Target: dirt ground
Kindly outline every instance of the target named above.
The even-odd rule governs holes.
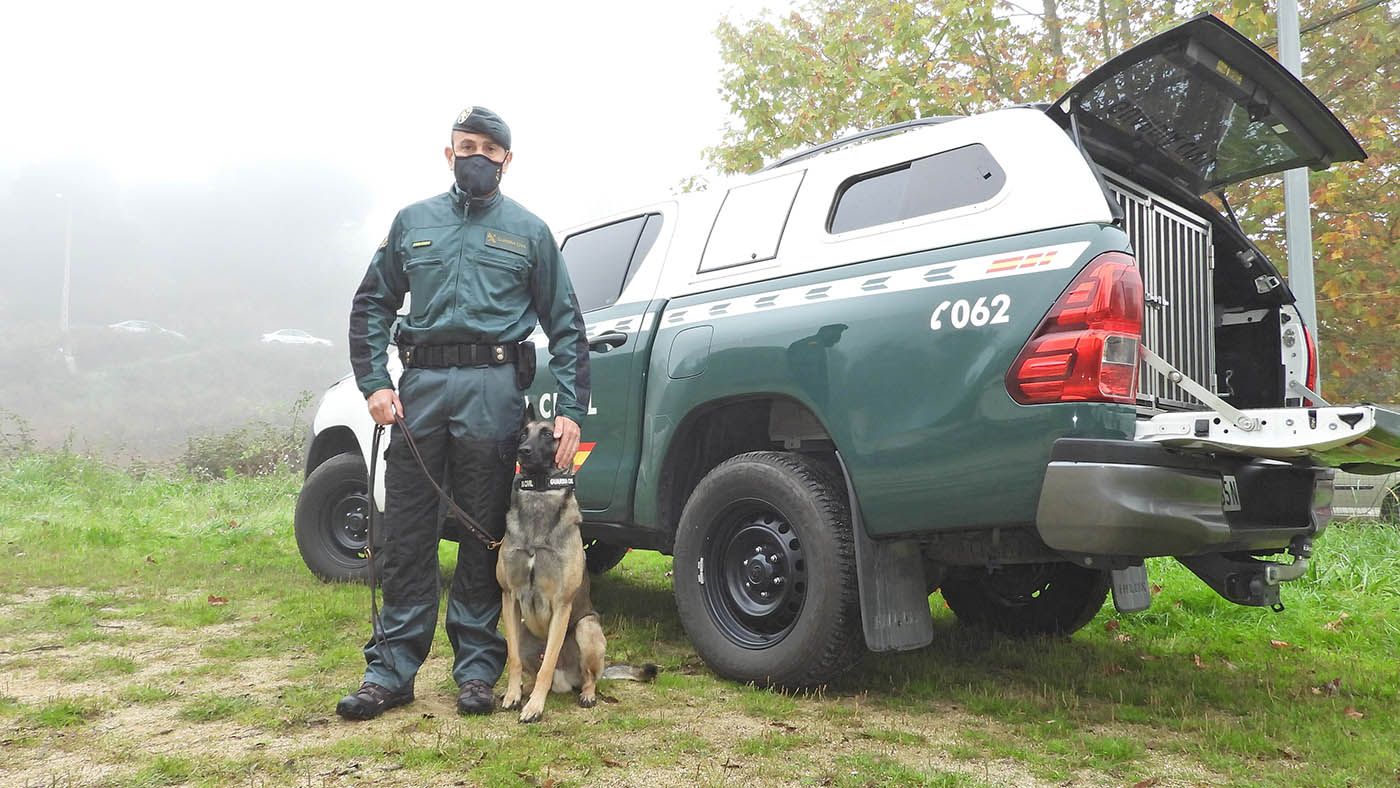
[[[274,706],[280,695],[299,686],[291,676],[308,656],[243,661],[232,670],[209,671],[203,644],[235,635],[242,624],[225,624],[192,631],[155,626],[139,620],[112,618],[99,625],[123,636],[123,647],[101,642],[64,646],[62,631],[31,633],[10,651],[0,651],[0,694],[30,710],[70,698],[99,708],[83,725],[40,729],[23,714],[0,717],[0,741],[7,753],[0,765],[0,784],[7,786],[88,786],[133,784],[137,768],[157,757],[249,763],[241,779],[212,779],[217,785],[284,785],[289,771],[307,786],[367,785],[410,786],[423,785],[425,776],[390,757],[339,759],[325,754],[334,744],[358,738],[420,744],[443,741],[482,750],[480,760],[497,747],[529,755],[533,735],[557,742],[561,738],[584,749],[607,747],[602,768],[565,763],[516,774],[522,784],[549,785],[564,781],[592,785],[800,785],[868,782],[852,760],[864,755],[931,775],[965,775],[973,783],[999,786],[1122,785],[1087,763],[1069,781],[1046,781],[1018,759],[971,758],[957,750],[961,731],[998,732],[998,721],[949,705],[932,709],[925,702],[907,712],[868,704],[864,695],[797,697],[792,718],[779,721],[745,711],[737,687],[718,682],[705,690],[614,682],[602,689],[614,701],[587,711],[553,698],[544,724],[521,727],[510,713],[469,719],[456,716],[451,693],[421,681],[416,702],[367,723],[346,723],[335,716],[330,698],[323,714],[255,726],[229,720],[191,721],[180,714],[192,697],[214,695]],[[1141,767],[1163,786],[1217,784],[1217,776],[1174,755],[1151,750]],[[10,597],[0,604],[0,616],[17,615],[57,594],[82,596],[82,589],[51,589]],[[103,656],[123,657],[137,664],[134,672],[72,680],[86,666]],[[127,704],[118,697],[123,688],[144,684],[174,693],[169,699]],[[432,784],[474,785],[486,779],[469,772],[431,773]],[[439,649],[427,660],[420,677],[446,676],[450,665]],[[607,718],[621,714],[644,718],[646,725],[620,736]],[[777,742],[771,752],[740,746],[767,736]],[[663,733],[686,732],[695,744],[678,747]],[[268,775],[257,764],[282,764],[282,770]],[[154,784],[184,784],[163,774]],[[900,732],[888,741],[869,731]],[[201,784],[212,780],[196,773],[189,781]],[[658,765],[656,751],[674,754]]]

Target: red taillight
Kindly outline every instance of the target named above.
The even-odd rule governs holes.
[[[1007,386],[1011,397],[1021,404],[1078,401],[1136,402],[1139,348],[1143,317],[1143,287],[1135,259],[1126,253],[1107,252],[1092,260],[1058,299],[1008,371]]]

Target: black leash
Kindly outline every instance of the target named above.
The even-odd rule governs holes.
[[[450,514],[460,521],[470,532],[490,550],[497,550],[500,545],[500,540],[495,539],[469,515],[455,503],[448,494],[437,483],[428,469],[405,422],[400,414],[395,413],[395,421],[424,476],[437,492],[441,500],[448,506]]]
[[[366,552],[371,592],[371,611],[372,637],[379,648],[390,670],[396,670],[391,651],[388,647],[377,605],[377,592],[378,581],[375,565],[374,539],[376,506],[374,500],[375,485],[380,441],[386,425],[376,424],[373,435],[368,478],[369,492],[369,508]],[[501,541],[494,539],[439,486],[427,468],[419,450],[401,414],[395,413],[395,422],[425,478],[433,487],[443,502],[448,506],[450,514],[457,519],[480,541],[490,550],[497,550]]]

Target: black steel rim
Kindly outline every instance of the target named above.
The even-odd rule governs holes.
[[[366,493],[359,489],[353,489],[344,492],[339,498],[334,499],[330,507],[327,530],[333,544],[344,553],[359,558],[364,558],[368,539],[368,525],[369,501]]]
[[[1059,579],[1053,567],[1042,565],[1028,564],[1004,567],[994,574],[983,578],[983,585],[1000,604],[1009,607],[1016,607],[1034,604],[1038,599],[1051,590]]]
[[[722,633],[734,643],[748,649],[766,648],[783,640],[794,627],[800,616],[807,589],[807,569],[800,538],[786,517],[773,506],[761,501],[745,501],[734,504],[718,519],[702,553],[701,590],[710,615]]]

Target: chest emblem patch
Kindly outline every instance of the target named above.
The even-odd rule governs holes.
[[[528,243],[524,238],[497,230],[487,229],[485,235],[485,245],[525,256],[528,252]]]

